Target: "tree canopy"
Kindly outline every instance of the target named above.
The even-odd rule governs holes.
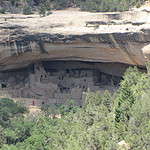
[[[19,13],[30,14],[34,12],[35,11],[39,11],[39,13],[44,14],[45,14],[46,11],[60,9],[64,9],[70,7],[78,7],[82,10],[87,11],[97,12],[116,11],[123,11],[128,10],[132,7],[135,6],[139,7],[140,5],[144,3],[145,0],[104,0],[1,0],[0,3],[0,13],[10,12],[13,13]]]

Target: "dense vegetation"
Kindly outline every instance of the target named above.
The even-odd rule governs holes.
[[[121,82],[119,90],[115,94],[110,94],[107,90],[104,94],[96,93],[87,93],[86,100],[82,107],[78,107],[73,101],[69,101],[66,105],[60,105],[46,106],[42,108],[43,112],[38,117],[34,117],[29,115],[23,115],[26,111],[26,109],[8,99],[0,99],[0,149],[3,150],[84,150],[118,150],[118,145],[117,143],[123,140],[127,143],[132,150],[146,150],[150,149],[150,119],[149,121],[150,113],[150,96],[149,92],[150,86],[150,78],[148,74],[139,72],[137,68],[129,68],[125,74]],[[63,118],[57,119],[58,118],[52,119],[49,114],[58,114],[61,113]]]
[[[19,13],[21,12],[25,14],[30,14],[36,11],[38,11],[40,14],[45,15],[46,13],[46,11],[48,11],[56,9],[64,9],[70,7],[77,7],[81,8],[81,10],[98,12],[113,11],[119,11],[130,10],[128,9],[134,6],[140,6],[146,0],[1,0],[0,3],[0,13],[10,12],[13,13]]]

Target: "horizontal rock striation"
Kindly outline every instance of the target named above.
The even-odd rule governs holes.
[[[104,14],[80,12],[76,12],[77,16],[77,22],[71,18],[74,16],[67,17],[65,10],[64,13],[64,20],[62,24],[56,19],[62,17],[63,10],[62,12],[58,12],[46,17],[40,18],[34,15],[29,17],[23,16],[13,17],[7,16],[1,16],[0,31],[0,70],[6,70],[20,68],[24,67],[32,63],[37,61],[50,60],[78,60],[94,62],[106,62],[123,63],[133,65],[144,66],[145,61],[142,52],[142,48],[150,44],[150,34],[149,23],[148,21],[143,24],[143,20],[141,25],[134,25],[131,21],[131,16],[135,17],[135,13],[131,12],[128,12],[128,15],[121,13],[119,18],[119,14]],[[107,25],[109,18],[113,18],[114,15],[114,21],[116,24]],[[103,22],[100,20],[104,20],[105,24],[99,25],[94,26],[94,21],[99,22]],[[143,18],[150,14],[145,12],[138,12]],[[117,21],[121,22],[125,22],[124,20],[127,15],[129,19],[127,19],[125,24],[118,25]],[[93,22],[93,27],[86,26],[87,21]],[[78,22],[84,17],[86,18],[82,23]],[[133,18],[134,22],[139,19],[136,15],[136,19]],[[75,15],[75,12],[71,12]],[[138,20],[137,23],[141,23]],[[41,22],[42,26],[39,26]],[[54,22],[53,24],[51,20]]]

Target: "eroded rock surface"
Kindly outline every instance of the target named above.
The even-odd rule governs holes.
[[[56,11],[51,15],[41,18],[36,15],[29,16],[17,15],[1,15],[0,18],[0,70],[5,70],[24,67],[36,61],[40,60],[51,59],[76,60],[100,62],[114,62],[130,64],[135,65],[144,65],[144,59],[142,53],[142,48],[150,43],[150,32],[149,28],[150,22],[150,14],[147,12],[137,12],[109,13],[96,13],[80,12]]]

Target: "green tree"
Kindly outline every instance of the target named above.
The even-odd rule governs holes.
[[[13,100],[5,98],[1,98],[3,99],[0,99],[0,125],[4,127],[10,126],[9,125],[9,124],[11,120],[11,118],[16,117],[19,115],[20,115],[26,112],[27,111],[25,107],[21,106],[13,101]]]
[[[30,6],[27,6],[23,8],[23,14],[28,15],[32,14],[32,10]]]
[[[140,98],[137,99],[131,110],[131,114],[129,122],[127,131],[126,132],[126,141],[131,144],[132,149],[140,150],[142,149],[146,149],[146,150],[150,149],[150,119],[149,121],[150,115],[150,95],[147,90],[144,94],[142,94]]]
[[[138,97],[143,93],[145,89],[149,88],[150,84],[150,80],[147,74],[140,72],[136,67],[134,68],[129,68],[126,72],[124,76],[122,82],[121,80],[119,91],[118,89],[118,94],[117,94],[115,102],[116,102],[116,120],[117,122],[121,121],[125,122],[129,120],[130,113],[129,115],[130,109],[134,103],[137,98]]]
[[[0,8],[0,14],[5,14],[6,11],[5,8]]]
[[[19,8],[23,8],[26,9],[24,7],[30,8],[36,10],[43,16],[45,15],[47,10],[49,10],[54,9],[52,10],[60,9],[64,9],[70,7],[79,7],[84,11],[100,12],[113,11],[122,11],[129,10],[130,7],[136,6],[140,7],[145,1],[145,0],[107,0],[11,0],[8,2],[7,0],[3,0],[2,4],[1,3],[0,6],[2,5],[2,8],[6,5],[3,4],[8,4],[9,2],[9,7],[6,8],[6,11],[14,12],[18,12],[16,11],[21,10],[19,11],[23,10]]]

